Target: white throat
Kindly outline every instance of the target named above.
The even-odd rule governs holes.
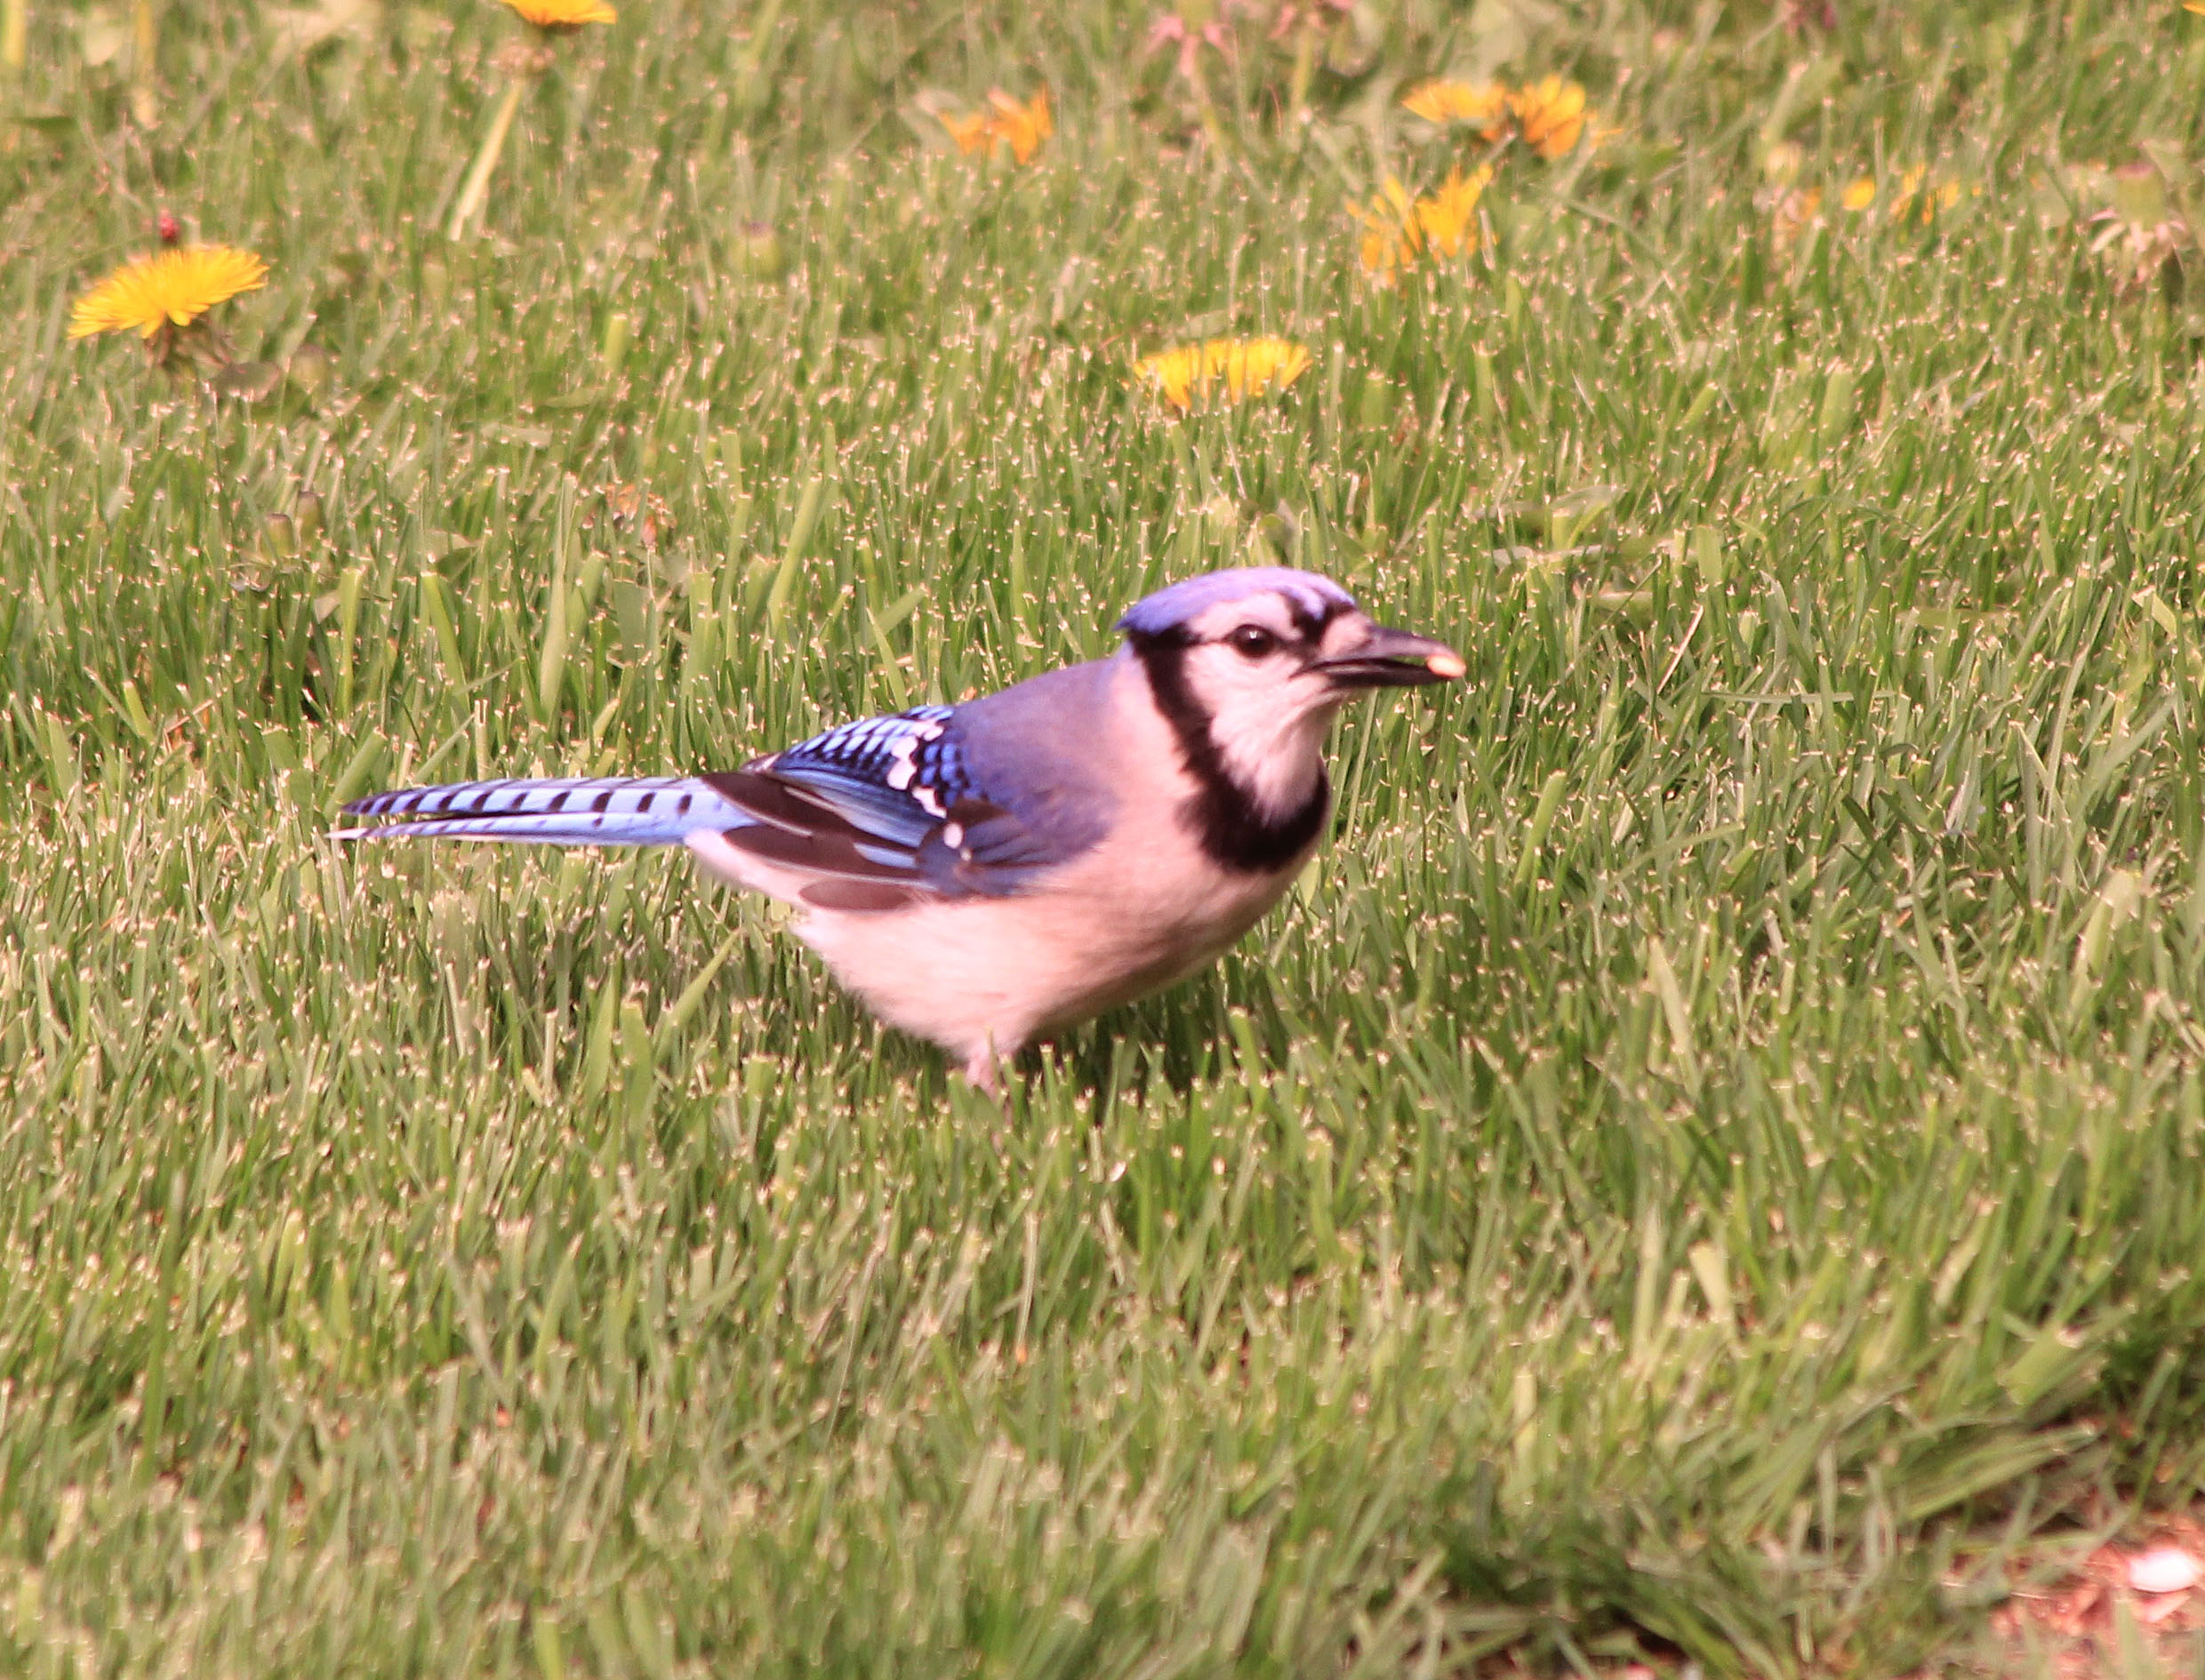
[[[1318,705],[1298,708],[1281,703],[1282,697],[1275,692],[1227,703],[1212,710],[1209,729],[1223,769],[1263,817],[1275,820],[1302,809],[1315,792],[1324,772],[1323,748],[1341,697],[1328,696]]]

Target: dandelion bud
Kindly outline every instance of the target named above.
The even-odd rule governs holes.
[[[332,383],[333,377],[333,358],[325,349],[308,344],[300,346],[293,353],[288,364],[287,375],[293,387],[309,399],[317,396]]]
[[[770,224],[760,220],[742,223],[734,237],[734,256],[740,271],[750,277],[769,280],[779,279],[785,271],[785,259],[776,231]]]
[[[2168,202],[2165,181],[2156,168],[2146,161],[2121,165],[2113,172],[2114,206],[2121,219],[2135,228],[2155,228],[2168,219]]]
[[[1393,392],[1390,384],[1380,375],[1373,374],[1366,378],[1358,401],[1358,419],[1363,426],[1375,428],[1385,426],[1391,420],[1393,405]]]
[[[1764,153],[1761,161],[1763,172],[1768,180],[1776,184],[1788,186],[1797,179],[1805,163],[1804,149],[1798,142],[1784,140],[1770,145]]]
[[[249,404],[261,404],[274,395],[283,380],[283,371],[275,364],[263,361],[222,362],[208,377],[208,385],[217,396],[235,399]],[[210,353],[217,356],[227,353],[218,345],[210,348]]]

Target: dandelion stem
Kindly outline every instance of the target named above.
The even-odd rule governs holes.
[[[1297,120],[1306,112],[1309,93],[1313,82],[1317,57],[1318,30],[1312,26],[1306,25],[1298,31],[1290,83],[1289,114]]]
[[[153,0],[134,0],[132,13],[132,116],[140,128],[151,129],[158,119],[158,108],[156,84],[158,33]]]
[[[481,209],[486,198],[489,180],[501,156],[523,95],[533,76],[525,70],[516,73],[493,117],[492,123],[472,163],[448,224],[447,237],[454,242],[463,237],[469,224]]]
[[[1223,150],[1227,148],[1229,144],[1220,115],[1213,100],[1199,63],[1190,66],[1189,75],[1196,97],[1199,114],[1207,134],[1213,145]]]
[[[28,0],[0,0],[0,68],[14,76],[22,71],[27,60]]]

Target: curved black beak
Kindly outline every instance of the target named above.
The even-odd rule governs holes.
[[[1360,644],[1315,661],[1315,668],[1324,673],[1335,685],[1344,688],[1368,688],[1428,684],[1463,677],[1468,667],[1460,655],[1443,643],[1398,629],[1374,626],[1371,636]]]

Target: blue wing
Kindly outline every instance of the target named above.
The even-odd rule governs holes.
[[[1003,896],[1021,891],[1037,873],[1069,860],[1100,839],[1103,825],[1093,802],[1068,802],[1047,775],[987,773],[954,707],[929,706],[844,724],[733,772],[699,779],[754,820],[751,826],[727,832],[728,844],[771,860],[822,873],[853,884],[812,900],[867,908],[860,900],[901,896]]]
[[[918,900],[1009,895],[1097,843],[1107,828],[1110,804],[1088,762],[1064,740],[1063,716],[1048,700],[1071,672],[1059,672],[966,707],[926,707],[845,724],[734,771],[687,778],[498,781],[392,791],[354,802],[346,810],[367,821],[339,837],[438,837],[565,844],[681,844],[694,834],[718,834],[728,845],[790,871],[795,896],[817,906],[855,910],[894,908]]]
[[[954,708],[930,706],[838,725],[785,750],[754,761],[744,769],[790,784],[816,796],[851,824],[888,843],[909,849],[919,847],[934,827],[948,819],[950,805],[977,794],[967,774],[961,748],[950,731]]]

